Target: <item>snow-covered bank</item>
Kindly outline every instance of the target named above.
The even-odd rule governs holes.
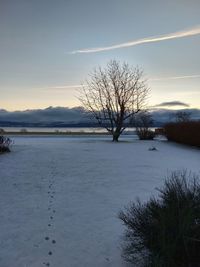
[[[110,137],[27,137],[14,137],[15,144],[12,153],[0,156],[0,267],[38,267],[42,266],[69,267],[82,267],[127,266],[120,257],[120,241],[123,231],[123,227],[117,217],[118,211],[130,201],[138,197],[144,200],[155,193],[155,187],[159,187],[168,171],[180,169],[188,169],[199,173],[200,150],[163,141],[145,141],[132,140],[131,136],[124,136],[118,144],[110,142]],[[155,146],[158,151],[149,151],[150,146]]]

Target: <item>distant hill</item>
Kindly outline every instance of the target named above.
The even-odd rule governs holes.
[[[19,111],[8,111],[0,108],[0,127],[61,127],[97,127],[98,125],[94,119],[91,119],[89,115],[83,107],[76,107],[72,108],[62,107],[50,107],[43,109],[38,109]],[[154,126],[161,126],[168,121],[172,121],[177,110],[161,109],[155,109],[151,111],[154,121]],[[200,120],[200,109],[182,109],[181,111],[189,112],[191,114],[191,118],[196,120]]]

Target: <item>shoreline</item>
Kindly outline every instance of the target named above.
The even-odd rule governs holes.
[[[4,132],[0,134],[0,135],[7,136],[27,136],[31,135],[36,136],[40,135],[45,136],[45,135],[56,136],[76,136],[92,135],[96,136],[97,135],[111,135],[107,132],[75,132]]]

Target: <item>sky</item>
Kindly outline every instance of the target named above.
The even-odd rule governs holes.
[[[199,51],[200,41],[200,0],[194,0],[91,0],[0,0],[0,109],[19,110],[45,108],[49,106],[57,106],[70,107],[79,106],[78,93],[78,88],[96,66],[104,66],[112,59],[127,62],[131,65],[143,68],[150,90],[149,106],[157,106],[164,103],[165,108],[200,108],[200,55]]]

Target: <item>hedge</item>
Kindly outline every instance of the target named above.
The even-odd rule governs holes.
[[[200,147],[200,121],[189,121],[187,122],[183,122],[169,123],[164,126],[165,133],[167,138],[169,141],[173,141],[184,144]]]

